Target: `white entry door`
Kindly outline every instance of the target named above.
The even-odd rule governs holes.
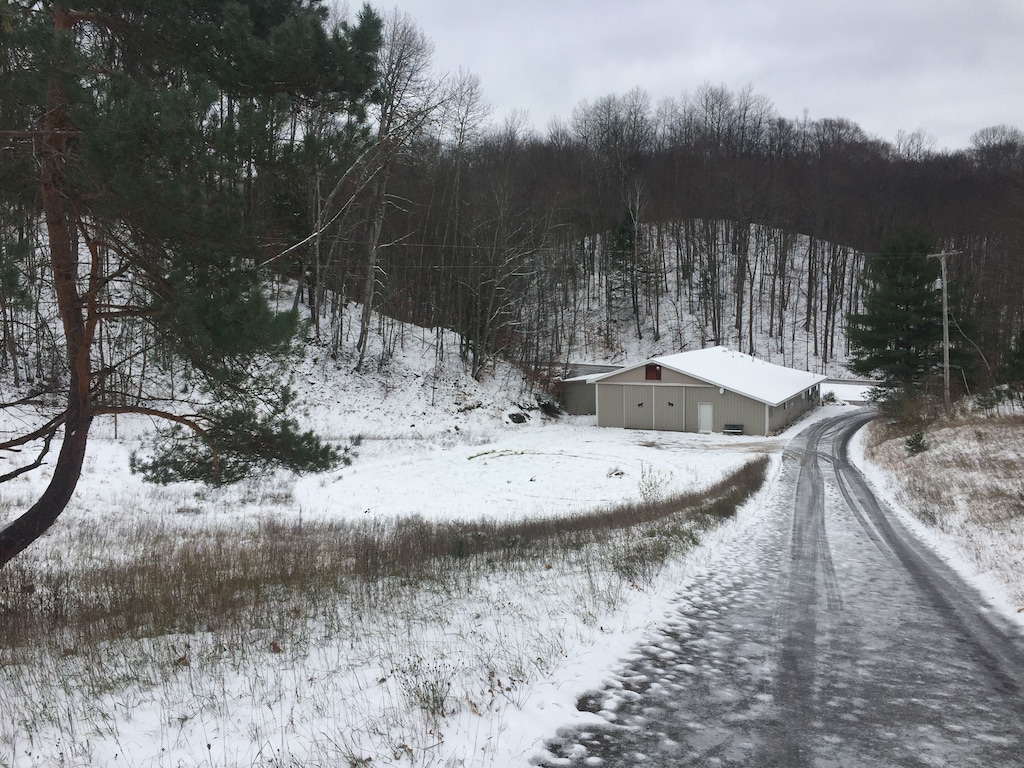
[[[698,402],[698,432],[703,433],[711,433],[713,428],[713,404],[706,402]]]

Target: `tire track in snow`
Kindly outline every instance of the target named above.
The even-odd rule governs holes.
[[[848,455],[849,443],[856,429],[869,418],[865,417],[844,429],[837,439],[833,464],[838,486],[846,502],[879,548],[889,555],[905,569],[955,630],[962,633],[973,647],[972,653],[983,659],[986,669],[993,675],[993,679],[1018,698],[1024,695],[1024,644],[1012,625],[996,613],[985,608],[983,596],[962,583],[958,575],[929,549],[922,545],[874,495],[860,471],[850,463]]]
[[[825,485],[818,459],[819,445],[829,426],[828,421],[805,430],[806,438],[798,440],[786,451],[800,462],[796,484],[787,581],[781,597],[778,619],[780,626],[778,673],[775,688],[780,712],[778,737],[768,742],[766,760],[772,764],[799,767],[808,765],[805,747],[804,728],[814,717],[814,700],[806,694],[815,687],[817,662],[816,643],[821,585],[824,589],[825,611],[839,611],[842,606],[826,530],[824,513]]]
[[[788,446],[772,500],[752,524],[739,527],[713,560],[680,591],[679,610],[610,676],[606,687],[580,697],[579,709],[594,713],[589,726],[561,731],[531,763],[542,766],[843,766],[1019,766],[1024,717],[1019,677],[1024,667],[1020,638],[978,607],[981,599],[918,544],[901,544],[906,533],[891,522],[845,454],[850,435],[870,417],[859,414],[813,425]],[[821,471],[826,460],[833,471]]]

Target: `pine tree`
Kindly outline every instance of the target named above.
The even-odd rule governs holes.
[[[53,443],[61,444],[50,484],[28,511],[0,530],[0,567],[37,539],[59,516],[77,487],[93,418],[122,412],[154,415],[181,429],[166,433],[136,465],[157,480],[191,477],[222,483],[273,463],[300,471],[328,467],[341,457],[286,415],[291,394],[281,384],[300,324],[295,313],[273,311],[263,295],[261,266],[273,253],[275,235],[286,228],[273,185],[286,155],[281,149],[299,111],[310,104],[332,103],[338,124],[359,125],[374,91],[381,20],[365,6],[356,25],[329,26],[327,9],[317,0],[84,0],[72,8],[64,0],[0,3],[0,140],[16,151],[0,153],[0,206],[36,205],[49,255],[51,298],[62,328],[67,371],[59,386],[65,395],[62,407],[39,415],[39,425],[0,443],[5,450],[36,448],[36,457],[0,478],[5,481],[39,467]],[[99,338],[133,340],[101,358]],[[171,373],[186,381],[170,393],[160,385]]]
[[[852,349],[851,370],[859,375],[879,377],[884,389],[906,392],[913,390],[935,374],[942,364],[942,299],[935,286],[940,272],[937,260],[928,258],[933,245],[920,235],[906,234],[889,240],[879,253],[870,255],[867,260],[864,312],[848,315],[848,335]]]

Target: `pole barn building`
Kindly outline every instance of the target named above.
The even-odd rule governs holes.
[[[826,377],[769,363],[751,356],[719,346],[659,357],[611,372],[587,377],[585,386],[593,386],[597,426],[693,432],[768,435],[782,430],[817,404],[820,397],[819,387]]]

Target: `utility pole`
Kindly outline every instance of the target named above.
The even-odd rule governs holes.
[[[947,256],[958,254],[960,252],[943,252],[934,254],[928,254],[927,258],[940,258],[942,297],[943,329],[943,356],[944,378],[944,406],[947,414],[951,408],[950,395],[949,324],[947,278]]]

